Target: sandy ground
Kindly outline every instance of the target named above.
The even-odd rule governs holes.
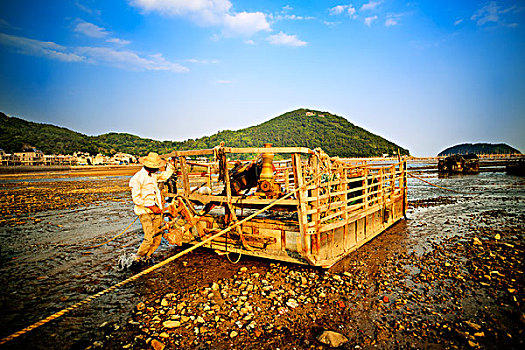
[[[236,265],[208,250],[199,249],[129,287],[65,318],[7,344],[6,348],[107,348],[242,349],[328,349],[316,339],[323,330],[337,331],[349,340],[340,348],[523,348],[525,319],[523,270],[525,209],[524,181],[518,178],[485,176],[432,180],[443,185],[486,194],[474,196],[430,192],[422,193],[416,184],[411,192],[409,217],[328,270],[243,257]],[[134,251],[140,242],[140,226],[135,225],[131,234],[94,253],[81,253],[78,248],[103,241],[133,218],[126,177],[59,179],[51,176],[36,182],[21,178],[14,182],[0,183],[0,227],[4,241],[0,265],[4,290],[0,296],[2,336],[7,335],[68,305],[132,275],[131,271],[117,272],[113,264],[120,254]],[[159,260],[169,257],[182,249],[163,245],[156,255]],[[23,244],[35,240],[35,232],[41,240],[28,247]],[[22,243],[14,234],[24,236]]]

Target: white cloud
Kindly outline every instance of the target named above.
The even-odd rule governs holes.
[[[0,19],[0,28],[2,27],[12,29],[18,29],[16,28],[11,25],[5,20],[1,18]]]
[[[129,45],[131,43],[130,41],[117,38],[110,38],[105,41],[111,43],[112,43],[124,46],[125,45]]]
[[[112,48],[102,47],[67,47],[51,42],[42,41],[11,35],[0,33],[0,44],[6,46],[16,49],[17,52],[24,55],[45,57],[51,59],[66,62],[85,62],[95,64],[104,64],[128,70],[149,71],[156,71],[187,72],[188,68],[173,62],[168,61],[160,54],[149,55],[144,57],[130,50],[116,50]]]
[[[186,61],[191,63],[202,64],[218,64],[220,61],[216,59],[205,60],[203,59],[196,59],[192,58],[194,59],[187,59]]]
[[[103,28],[91,23],[85,21],[80,19],[78,19],[76,25],[74,29],[75,32],[78,32],[87,36],[97,38],[102,38],[107,36],[108,35],[107,31]]]
[[[351,3],[348,5],[338,5],[330,9],[329,10],[329,14],[332,15],[336,15],[347,14],[351,17],[352,17],[356,14],[356,10]]]
[[[456,26],[462,23],[463,21],[463,19],[459,19],[455,21],[454,21],[453,25]]]
[[[336,22],[324,21],[323,23],[328,26],[330,27],[334,27],[339,24],[340,24],[340,22]]]
[[[385,21],[385,26],[394,26],[398,24],[397,20],[393,18],[387,18]]]
[[[267,39],[268,42],[273,45],[292,46],[296,47],[303,46],[304,46],[308,43],[306,42],[298,39],[296,35],[288,35],[282,32],[279,33],[274,35],[269,36]]]
[[[260,31],[270,31],[270,26],[266,19],[265,15],[260,12],[247,13],[249,12],[241,12],[234,15],[227,14],[224,19],[224,34],[231,36],[250,36]]]
[[[78,0],[76,0],[75,3],[76,6],[83,11],[91,15],[95,15],[99,16],[101,14],[100,10],[92,9],[89,7],[84,5]]]
[[[255,41],[254,41],[250,39],[246,40],[245,39],[244,43],[250,45],[255,45]]]
[[[232,3],[228,0],[128,0],[130,4],[146,12],[157,12],[164,15],[188,17],[193,21],[203,26],[218,26],[223,28],[225,35],[242,35],[249,36],[260,31],[270,31],[270,26],[265,15],[261,12],[236,12],[232,11]]]
[[[508,18],[502,18],[507,16],[510,14],[515,13],[521,10],[514,5],[509,7],[503,8],[500,3],[495,1],[491,1],[479,9],[471,16],[471,20],[476,21],[477,26],[482,26],[490,24],[507,26],[512,27],[516,27],[518,23],[508,23]]]
[[[107,37],[111,34],[104,28],[96,25],[77,18],[74,31],[85,35],[89,37],[96,38],[102,38]],[[114,37],[110,37],[105,40],[106,42],[115,44],[123,46],[132,43],[129,41]]]
[[[221,84],[230,84],[233,82],[229,80],[217,80],[216,83]]]
[[[80,47],[75,50],[86,57],[90,63],[105,63],[118,68],[142,71],[141,70],[181,72],[187,72],[189,69],[176,63],[170,62],[163,57],[162,54],[155,54],[144,57],[139,56],[137,53],[127,50],[116,50],[111,48],[101,47]]]
[[[375,16],[367,17],[364,19],[364,23],[368,26],[370,27],[373,21],[377,19],[378,17],[376,14]]]
[[[79,62],[84,60],[85,58],[76,54],[71,52],[65,47],[52,42],[46,42],[22,37],[0,33],[0,44],[16,49],[17,52],[24,55],[45,57],[48,58],[66,62]]]
[[[337,5],[329,10],[330,15],[338,15],[342,14],[345,10],[346,6],[349,6],[347,5]]]
[[[278,15],[272,16],[274,20],[311,20],[315,19],[315,17],[309,16],[298,16],[294,14],[290,14],[292,15]]]
[[[362,5],[360,9],[360,11],[374,10],[372,9],[374,9],[381,4],[382,4],[383,1],[382,0],[380,1],[369,1],[369,2]]]
[[[394,13],[389,13],[391,14],[387,14],[385,21],[385,26],[394,26],[399,25],[399,22],[402,17],[406,15],[407,14],[401,13],[396,14]]]

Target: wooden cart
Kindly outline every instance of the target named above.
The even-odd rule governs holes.
[[[391,226],[405,215],[407,199],[406,160],[391,161],[331,158],[321,150],[295,147],[272,147],[266,144],[264,148],[236,148],[220,146],[213,149],[178,151],[170,152],[162,157],[178,157],[178,193],[169,193],[173,200],[170,206],[174,227],[182,236],[184,243],[194,243],[212,235],[290,192],[295,191],[294,195],[228,233],[210,242],[206,246],[220,252],[238,253],[289,262],[329,267]],[[251,171],[257,176],[255,185],[239,191],[239,183],[247,179],[239,180],[232,170],[250,168],[258,165],[259,173]],[[249,159],[244,161],[233,161],[236,157]]]

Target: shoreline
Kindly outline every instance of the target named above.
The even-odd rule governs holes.
[[[59,175],[65,177],[102,176],[132,176],[143,166],[139,164],[134,164],[132,165],[111,165],[89,166],[4,166],[0,167],[0,180],[29,177],[34,178],[51,178]]]

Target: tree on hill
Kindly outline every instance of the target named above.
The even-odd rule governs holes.
[[[502,143],[497,144],[483,143],[464,143],[466,144],[461,144],[450,147],[440,152],[437,156],[446,156],[458,154],[517,154],[521,154],[520,151],[506,144]]]

